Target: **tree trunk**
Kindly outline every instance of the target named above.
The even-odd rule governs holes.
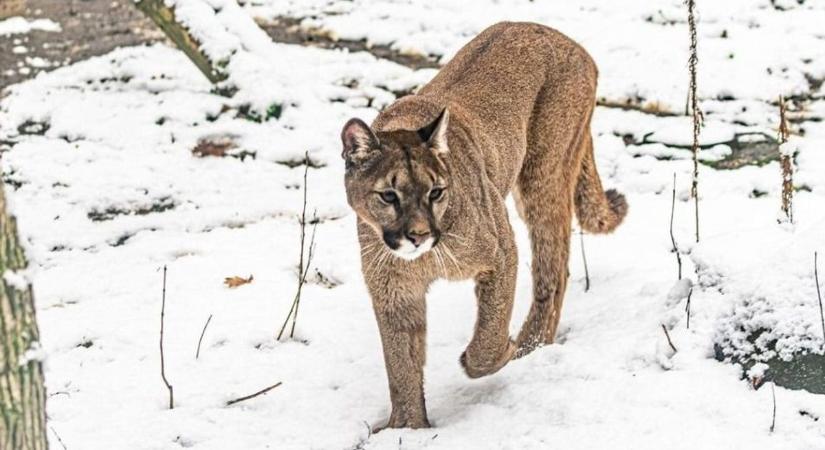
[[[18,240],[15,220],[8,213],[1,183],[0,186],[0,449],[19,450],[42,450],[48,448],[45,424],[45,392],[42,365],[36,354],[39,344],[39,334],[35,318],[32,288],[19,273],[28,265]]]
[[[163,0],[140,0],[134,5],[150,18],[165,34],[180,49],[213,84],[223,81],[227,78],[227,74],[216,62],[212,61],[200,50],[200,46],[185,27],[176,21],[174,10],[166,5]]]

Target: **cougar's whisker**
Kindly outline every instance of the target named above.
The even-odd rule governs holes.
[[[391,256],[391,253],[387,251],[383,251],[381,255],[377,258],[376,263],[371,271],[370,278],[373,274],[378,272],[383,264],[388,261]]]
[[[363,255],[369,259],[368,264],[366,268],[363,272],[364,276],[369,276],[371,277],[376,270],[380,265],[381,260],[383,260],[387,254],[384,249],[383,245],[379,245],[370,249],[370,253]]]
[[[368,268],[364,273],[365,277],[371,277],[375,270],[378,265],[379,260],[384,256],[379,250],[373,255],[371,257]]]
[[[454,233],[448,232],[445,233],[445,235],[453,238],[458,240],[462,242],[466,242],[467,240],[467,239],[461,236]]]
[[[445,244],[443,247],[443,249],[445,253],[459,272],[461,271],[461,267],[449,246]]]
[[[447,273],[446,268],[444,264],[443,258],[438,248],[436,248],[432,250],[434,250],[434,254],[437,265],[437,269],[440,269],[444,276],[444,278],[447,278]]]
[[[361,247],[361,253],[364,254],[370,253],[376,249],[377,243],[372,243]]]

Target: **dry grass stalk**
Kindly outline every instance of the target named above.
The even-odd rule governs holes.
[[[202,332],[199,339],[196,352],[196,360],[197,358],[198,360],[201,347],[202,341],[208,326],[211,321],[213,315],[211,314],[210,314],[202,330]]]
[[[685,0],[688,8],[688,21],[690,37],[690,53],[688,65],[690,78],[689,87],[689,100],[693,123],[693,140],[692,144],[693,168],[693,175],[691,193],[695,203],[695,234],[696,242],[700,241],[699,222],[699,196],[698,189],[699,181],[698,158],[700,129],[703,122],[703,113],[698,109],[697,88],[697,66],[698,62],[697,43],[698,45],[695,16],[695,0]]]
[[[52,432],[56,438],[58,442],[64,450],[68,450],[67,446],[65,444],[60,436],[53,427],[50,426],[49,428]]]
[[[814,254],[814,276],[815,280],[819,306],[820,312],[821,323],[823,335],[823,340],[825,343],[825,313],[823,313],[823,306],[819,280],[818,277],[818,254],[816,251]]]
[[[690,326],[691,306],[691,301],[693,289],[692,286],[690,289],[687,297],[685,309],[686,313],[686,327],[688,330]]]
[[[670,348],[672,349],[674,353],[677,353],[678,351],[672,341],[666,326],[664,324],[660,324],[663,330]]]
[[[792,149],[788,148],[787,143],[790,133],[788,127],[786,105],[784,98],[780,96],[779,100],[780,116],[779,131],[780,153],[780,162],[782,173],[782,204],[781,209],[787,221],[793,224],[793,207],[792,203],[793,199],[793,154]]]
[[[588,267],[587,262],[584,245],[584,240],[583,238],[584,234],[583,230],[580,230],[580,243],[583,261],[584,266],[585,278],[585,287],[584,292],[588,292],[590,288],[590,280]]]
[[[165,373],[165,364],[163,340],[164,336],[164,323],[165,309],[166,289],[167,269],[164,265],[163,270],[162,306],[161,313],[160,341],[161,374],[163,381],[167,388],[169,393],[169,409],[174,409],[174,401],[173,388],[167,379]]]
[[[776,419],[776,404],[775,387],[775,383],[772,383],[771,386],[772,395],[773,403],[772,422],[770,428],[770,432],[773,433],[775,429]]]
[[[672,200],[672,204],[670,220],[670,235],[672,243],[672,250],[675,254],[677,262],[678,270],[678,280],[682,280],[682,263],[680,253],[677,246],[673,230],[674,218],[675,211],[676,189],[676,175],[674,172],[673,179]]]
[[[277,340],[281,339],[288,323],[292,319],[291,327],[289,337],[293,339],[297,319],[303,285],[305,284],[311,262],[314,255],[315,239],[315,234],[318,221],[314,220],[311,237],[309,244],[308,254],[305,260],[305,251],[306,247],[305,242],[306,234],[307,180],[307,176],[310,165],[308,153],[305,153],[305,161],[303,203],[300,221],[301,232],[300,233],[300,250],[298,270],[297,288],[295,296],[288,314],[282,325],[276,339]]]

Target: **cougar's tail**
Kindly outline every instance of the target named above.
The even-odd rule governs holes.
[[[592,233],[609,233],[613,231],[621,224],[628,210],[628,205],[624,195],[613,189],[603,191],[599,175],[596,168],[593,153],[592,138],[588,136],[586,140],[582,165],[575,193],[575,209],[579,224],[586,231]]]

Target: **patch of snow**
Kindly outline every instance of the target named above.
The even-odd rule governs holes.
[[[51,32],[58,32],[62,30],[59,24],[49,19],[42,19],[28,20],[22,17],[13,17],[4,20],[0,20],[0,36],[7,36],[17,34],[24,34],[35,30]]]
[[[687,14],[683,1],[673,0],[654,3],[644,0],[613,2],[590,0],[574,2],[552,2],[475,0],[470,8],[463,0],[447,0],[434,3],[426,0],[365,0],[343,1],[313,0],[256,0],[247,6],[252,14],[266,18],[303,17],[302,26],[331,32],[341,39],[365,40],[369,43],[386,45],[403,52],[439,56],[444,63],[471,37],[493,23],[504,20],[537,22],[553,27],[577,40],[594,56],[603,75],[598,85],[600,95],[614,100],[642,98],[643,103],[654,104],[674,112],[684,111],[687,93]],[[825,48],[822,44],[820,24],[825,22],[825,10],[820,3],[810,2],[782,12],[776,11],[768,0],[731,0],[722,2],[708,2],[697,5],[699,42],[699,99],[731,98],[763,102],[773,100],[780,94],[799,94],[809,90],[806,74],[821,78],[825,73]]]
[[[18,271],[6,270],[3,274],[3,279],[6,284],[14,289],[18,291],[27,291],[31,283],[29,274],[25,271]]]

